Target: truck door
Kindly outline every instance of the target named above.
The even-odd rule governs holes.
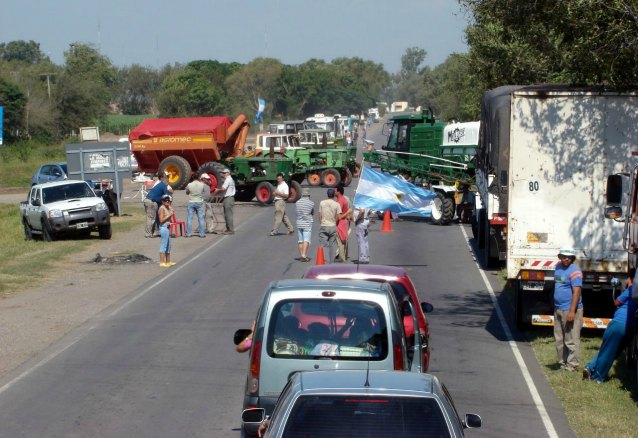
[[[41,206],[36,206],[35,204],[36,200],[41,202],[41,189],[37,188],[33,188],[30,193],[29,204],[27,208],[28,220],[32,228],[37,230],[41,230],[41,222],[40,218]]]

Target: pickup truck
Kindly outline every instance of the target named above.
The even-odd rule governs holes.
[[[88,236],[92,231],[97,230],[101,239],[110,239],[112,234],[110,221],[109,208],[101,197],[97,195],[89,184],[85,181],[65,180],[35,185],[31,187],[27,200],[20,203],[20,212],[26,240],[32,240],[35,235],[41,235],[44,241],[52,241],[59,235],[76,232]]]

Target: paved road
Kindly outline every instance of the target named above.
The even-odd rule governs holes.
[[[239,226],[237,234],[223,238],[161,276],[141,287],[126,299],[112,307],[0,381],[0,437],[133,437],[214,437],[237,436],[248,356],[235,353],[231,339],[235,329],[249,326],[269,280],[300,277],[308,265],[294,260],[297,245],[293,236],[268,237],[274,210],[267,206]],[[432,329],[432,372],[440,376],[454,395],[459,412],[477,412],[483,417],[484,429],[468,431],[471,437],[549,436],[532,398],[486,286],[474,260],[462,226],[437,227],[420,220],[407,220],[393,224],[393,233],[380,233],[380,221],[373,225],[371,235],[372,261],[378,263],[406,266],[425,299],[436,307],[430,318]],[[573,436],[560,407],[526,344],[516,344],[544,404],[557,437]],[[495,271],[486,274],[507,319],[511,319],[511,306],[499,297]],[[311,189],[315,202],[323,198],[324,189]]]

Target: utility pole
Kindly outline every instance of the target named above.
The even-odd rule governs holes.
[[[51,77],[55,78],[55,73],[44,73],[39,75],[40,79],[44,80],[46,77],[47,84],[47,88],[49,101],[51,98]]]

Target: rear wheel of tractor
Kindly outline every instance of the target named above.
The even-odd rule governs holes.
[[[292,180],[290,184],[289,196],[287,200],[288,203],[294,203],[298,201],[301,197],[302,189],[301,185],[296,181]]]
[[[351,172],[347,167],[344,171],[343,169],[341,173],[341,178],[343,183],[345,187],[347,187],[351,184],[353,180],[353,176]]]
[[[310,172],[311,173],[308,173],[306,179],[307,177],[308,184],[312,186],[319,186],[321,183],[321,177],[319,173],[317,172]]]
[[[443,193],[437,192],[437,195],[433,202],[432,207],[432,223],[436,225],[448,225],[451,223],[454,216],[454,204],[452,200],[444,195]]]
[[[99,239],[103,240],[107,240],[111,239],[112,235],[112,230],[110,222],[109,224],[102,225],[98,226]]]
[[[23,222],[25,239],[27,241],[33,240],[33,235],[30,227],[26,218],[23,218]]]
[[[204,164],[197,170],[197,175],[201,175],[202,173],[206,173],[209,175],[211,184],[210,185],[211,191],[217,188],[222,186],[223,180],[222,171],[224,167],[220,164],[215,162],[209,162]]]
[[[42,237],[43,241],[49,242],[53,241],[55,237],[53,232],[50,230],[48,225],[46,221],[42,220],[41,224],[42,228]]]
[[[168,172],[168,184],[175,189],[182,189],[189,183],[192,176],[192,170],[187,160],[179,156],[169,156],[160,163],[160,172]]]
[[[323,171],[321,175],[321,181],[323,185],[329,188],[333,188],[337,186],[341,181],[341,177],[338,171],[334,168],[330,168]]]
[[[442,225],[449,225],[453,221],[455,209],[455,205],[453,200],[449,197],[445,197],[443,201],[443,214]]]
[[[274,194],[273,196],[274,188],[271,183],[265,181],[261,181],[257,186],[255,191],[255,195],[257,200],[259,204],[264,205],[269,204],[273,202]]]

